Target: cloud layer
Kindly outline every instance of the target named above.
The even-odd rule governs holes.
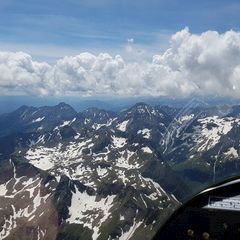
[[[169,48],[162,54],[155,55],[151,62],[127,62],[120,55],[112,56],[106,53],[95,55],[88,53],[82,53],[76,56],[67,56],[59,60],[53,65],[43,62],[34,61],[30,55],[22,52],[0,52],[0,95],[58,95],[62,96],[67,95],[92,96],[99,95],[142,96],[154,96],[187,97],[191,95],[211,95],[240,97],[240,32],[230,31],[220,34],[214,31],[208,31],[198,35],[189,33],[189,29],[185,28],[172,36],[169,44]]]

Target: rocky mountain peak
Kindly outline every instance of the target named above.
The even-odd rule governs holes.
[[[54,107],[57,108],[58,108],[62,110],[72,111],[76,112],[75,111],[70,105],[65,103],[66,102],[60,102],[59,104]]]

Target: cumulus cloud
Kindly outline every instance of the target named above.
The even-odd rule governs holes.
[[[161,54],[154,55],[152,61],[148,62],[139,61],[133,62],[127,62],[120,55],[112,56],[106,53],[95,55],[88,53],[82,53],[76,56],[67,56],[59,60],[53,65],[43,62],[34,61],[30,55],[20,52],[15,53],[11,52],[0,52],[0,95],[14,95],[18,94],[33,95],[75,95],[84,96],[107,95],[137,96],[154,96],[187,97],[194,94],[199,95],[229,96],[240,97],[240,32],[230,31],[221,34],[214,31],[208,31],[198,35],[190,33],[189,29],[185,28],[172,36],[167,50]]]
[[[127,41],[129,44],[133,44],[134,43],[134,39],[132,38],[128,38]]]
[[[169,75],[174,75],[175,82],[179,83],[179,87],[183,90],[186,90],[188,94],[198,92],[196,93],[207,95],[215,95],[234,96],[239,97],[240,93],[240,75],[238,75],[240,64],[240,32],[229,31],[220,35],[218,32],[210,31],[205,32],[200,35],[191,34],[187,28],[172,36],[171,41],[171,47],[162,55],[157,55],[153,57],[153,63],[158,65],[168,67]]]
[[[22,94],[22,93],[29,94],[35,94],[42,95],[47,91],[45,87],[48,80],[47,77],[48,72],[51,70],[51,66],[46,63],[41,63],[33,61],[30,55],[20,52],[16,53],[8,52],[0,52],[0,91],[1,95]]]

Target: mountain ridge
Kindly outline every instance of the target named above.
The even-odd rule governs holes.
[[[52,107],[42,107],[36,108],[24,106],[12,113],[0,115],[0,164],[4,167],[0,168],[0,216],[0,235],[2,239],[17,239],[17,235],[24,239],[38,238],[43,239],[132,239],[150,239],[154,234],[167,216],[193,193],[191,189],[199,189],[209,183],[220,180],[222,176],[231,176],[238,173],[240,119],[238,119],[238,107],[205,107],[193,106],[186,108],[176,108],[159,106],[155,107],[143,103],[139,103],[122,112],[112,112],[93,108],[77,113],[69,104],[61,103]],[[17,201],[24,197],[31,208],[22,203],[22,208]],[[42,222],[42,216],[48,216],[50,221]],[[28,229],[32,229],[31,237],[25,234]],[[54,226],[52,230],[47,227],[46,222]],[[26,225],[21,225],[21,222],[30,222]]]

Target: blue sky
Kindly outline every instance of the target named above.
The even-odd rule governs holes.
[[[124,0],[40,0],[36,1],[28,0],[0,0],[0,50],[17,51],[24,51],[29,53],[38,60],[53,61],[58,58],[67,55],[72,55],[86,51],[96,53],[103,52],[107,52],[115,54],[128,55],[124,53],[127,43],[127,39],[133,38],[136,48],[143,49],[151,56],[167,48],[169,39],[172,34],[188,26],[191,32],[198,33],[210,30],[215,30],[221,33],[231,29],[238,31],[240,19],[240,4],[239,0],[204,0],[200,1],[194,0],[138,0],[136,1]]]
[[[240,17],[240,0],[234,0],[131,0],[14,0],[0,0],[0,96],[61,96],[94,97],[112,96],[125,97],[140,96],[180,98],[195,96],[219,96],[240,98],[240,31],[239,27]]]

